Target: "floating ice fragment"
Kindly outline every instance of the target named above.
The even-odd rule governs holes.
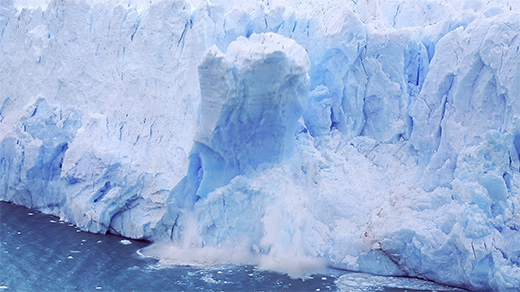
[[[209,275],[205,274],[202,278],[203,281],[210,284],[216,284],[220,282],[221,281],[218,281],[214,279]]]
[[[126,240],[121,240],[120,243],[124,245],[129,245],[133,243],[129,240],[124,239]]]
[[[100,286],[96,286],[96,290],[101,290],[103,288]]]

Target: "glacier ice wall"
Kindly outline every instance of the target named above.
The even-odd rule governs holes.
[[[309,86],[307,71],[309,66],[308,57],[304,50],[293,41],[274,34],[254,34],[248,39],[241,37],[230,45],[225,56],[215,46],[209,49],[199,66],[199,76],[201,87],[201,120],[190,156],[190,162],[187,179],[193,187],[192,192],[183,190],[176,194],[176,200],[186,200],[190,198],[189,192],[194,195],[193,201],[205,198],[208,193],[226,184],[235,176],[244,172],[249,168],[256,169],[266,163],[278,163],[289,153],[292,147],[297,122],[301,114]]]
[[[323,265],[387,275],[409,275],[476,290],[516,291],[520,286],[520,4],[515,1],[448,0],[436,1],[226,1],[119,1],[117,5],[95,0],[43,1],[44,7],[25,7],[28,1],[3,1],[0,8],[0,198],[60,216],[86,230],[154,240],[170,239],[186,248],[241,246],[261,266],[298,276]]]
[[[145,226],[151,222],[150,216],[159,215],[168,192],[185,173],[187,157],[197,125],[198,97],[198,79],[188,77],[197,75],[197,66],[186,66],[195,62],[204,50],[202,40],[194,37],[198,28],[190,28],[193,21],[191,11],[184,4],[172,5],[167,3],[151,6],[145,12],[120,6],[90,5],[83,1],[64,3],[57,1],[49,4],[46,10],[17,10],[12,6],[3,4],[1,44],[3,76],[11,76],[9,80],[3,78],[2,109],[2,143],[4,151],[1,157],[13,160],[2,164],[2,198],[61,216],[93,232],[104,232],[108,229],[134,237],[151,237]],[[55,169],[51,175],[42,174],[52,165]],[[185,44],[194,48],[183,52]],[[44,134],[40,130],[44,125],[48,131]],[[148,206],[144,208],[132,208],[136,205]],[[47,141],[41,139],[40,135],[46,135]],[[195,32],[186,35],[188,28]]]
[[[184,213],[191,210],[197,201],[207,199],[207,194],[229,183],[235,176],[279,162],[291,153],[294,143],[294,135],[298,121],[302,114],[309,88],[309,77],[307,73],[309,66],[309,61],[305,50],[294,41],[273,33],[266,34],[253,34],[248,38],[240,37],[230,44],[225,55],[214,46],[206,52],[199,66],[199,74],[201,94],[201,113],[200,122],[189,157],[189,164],[187,174],[172,191],[171,195],[168,199],[168,211],[161,223],[171,229],[169,238],[173,238],[173,234],[176,225],[183,226],[179,218]]]

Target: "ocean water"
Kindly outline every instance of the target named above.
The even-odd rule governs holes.
[[[304,281],[290,278],[285,275],[273,272],[259,270],[253,266],[226,265],[207,268],[190,266],[173,266],[166,268],[156,268],[157,260],[141,257],[137,251],[151,243],[126,239],[118,236],[93,234],[81,231],[72,224],[61,221],[56,217],[47,215],[5,202],[0,202],[0,291],[171,291],[338,291],[361,292],[380,291],[384,292],[421,291],[463,291],[427,282],[409,278],[381,277],[358,273],[349,273],[332,270],[324,275],[316,275]]]

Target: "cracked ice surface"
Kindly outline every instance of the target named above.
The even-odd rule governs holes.
[[[196,254],[215,255],[230,246],[240,246],[233,258],[299,277],[328,266],[387,275],[408,275],[475,290],[516,291],[520,286],[520,5],[515,1],[401,1],[192,1],[113,1],[17,1],[4,1],[0,6],[0,73],[0,198],[56,215],[90,232],[115,232],[133,238],[175,241],[167,250],[200,249]]]

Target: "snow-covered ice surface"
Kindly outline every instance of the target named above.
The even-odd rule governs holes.
[[[7,1],[0,5],[0,199],[54,214],[91,232],[108,232],[160,242],[143,252],[174,264],[180,251],[192,251],[194,258],[249,263],[300,278],[329,267],[387,275],[416,277],[473,290],[518,291],[520,281],[520,2],[511,0],[339,1],[290,0],[270,1],[85,1]]]

